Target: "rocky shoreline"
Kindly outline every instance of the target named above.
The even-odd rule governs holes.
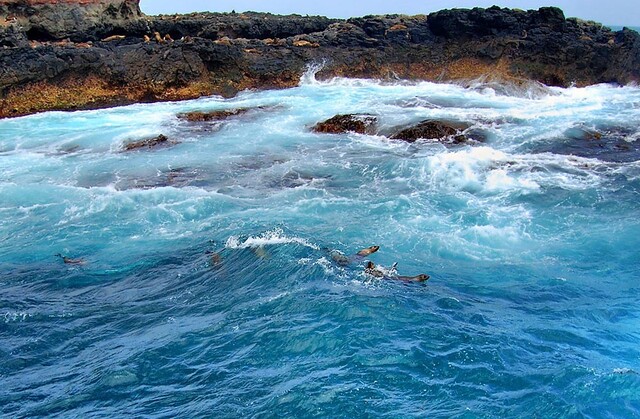
[[[251,88],[267,89],[295,86],[309,65],[323,63],[318,78],[328,78],[336,76],[441,81],[467,81],[479,78],[519,84],[535,81],[554,86],[587,85],[598,83],[625,83],[640,81],[640,34],[627,29],[615,32],[600,24],[565,17],[560,9],[548,7],[533,11],[510,10],[501,8],[445,10],[427,15],[411,16],[398,15],[368,16],[343,20],[322,17],[282,16],[260,13],[205,13],[165,16],[145,16],[139,9],[138,0],[0,0],[0,118],[18,116],[49,110],[87,109],[141,102],[188,99],[214,94],[231,97],[241,90]]]

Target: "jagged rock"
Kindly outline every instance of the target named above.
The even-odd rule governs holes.
[[[323,122],[316,124],[313,129],[315,132],[322,133],[341,134],[339,133],[353,132],[361,134],[375,134],[377,119],[375,116],[369,115],[357,115],[350,114],[346,115],[337,115]]]
[[[564,18],[562,11],[556,8],[522,11],[499,8],[446,10],[425,16],[368,16],[344,20],[313,16],[278,16],[262,13],[195,13],[187,15],[142,16],[136,0],[0,0],[0,118],[54,109],[79,109],[136,102],[194,98],[214,94],[232,96],[239,91],[252,88],[278,88],[296,86],[309,64],[325,62],[317,77],[395,78],[440,81],[472,80],[488,74],[502,80],[534,80],[550,85],[566,86],[611,82],[622,84],[640,80],[640,34],[630,30],[616,32],[596,23]],[[154,33],[158,33],[159,42],[148,42]],[[119,39],[114,42],[102,42],[103,39]]]
[[[19,26],[15,23],[13,23],[4,28],[0,25],[0,48],[20,48],[29,47],[29,41],[25,32],[19,29]]]
[[[174,141],[171,141],[164,135],[161,134],[156,137],[137,141],[130,142],[123,145],[123,151],[131,151],[143,149],[150,149],[155,148],[161,146],[168,146],[178,144]]]
[[[469,125],[461,123],[453,123],[430,120],[425,120],[413,126],[401,130],[392,135],[390,139],[402,140],[408,142],[414,142],[420,139],[436,139],[457,144],[464,143],[471,139],[462,132],[470,127]]]
[[[139,0],[78,0],[74,1],[40,0],[5,0],[0,3],[0,21],[11,19],[23,28],[29,40],[42,42],[66,39],[79,42],[91,40],[95,41],[113,35],[122,34],[137,27],[142,16],[139,6]]]

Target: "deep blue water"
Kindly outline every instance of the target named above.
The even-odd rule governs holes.
[[[319,83],[308,75],[296,89],[244,93],[233,99],[213,98],[70,113],[53,112],[0,122],[0,417],[460,417],[617,418],[640,417],[640,88],[602,85],[583,88],[513,87],[479,83],[471,85],[388,83],[339,79]],[[314,124],[340,113],[372,113],[379,117],[381,134],[429,118],[468,122],[486,139],[484,143],[446,146],[431,140],[408,144],[377,135],[329,135],[310,132]],[[397,261],[400,275],[430,274],[426,285],[379,279],[364,273],[362,260],[343,267],[331,260],[331,249],[348,255],[374,243],[382,249],[368,258],[386,269]],[[218,124],[192,124],[176,118],[181,111],[256,108]],[[162,134],[179,144],[158,149],[123,152],[123,143]],[[86,260],[84,265],[64,264],[56,253]],[[214,264],[208,251],[217,252],[221,261]]]

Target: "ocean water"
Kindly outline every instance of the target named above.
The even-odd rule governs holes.
[[[640,87],[603,85],[563,89],[534,85],[517,87],[478,82],[464,85],[336,79],[318,82],[310,71],[295,89],[245,92],[232,99],[213,97],[177,103],[160,103],[72,113],[54,112],[0,121],[0,417],[453,417],[640,418]],[[427,119],[467,122],[481,142],[453,145],[425,139],[412,144],[387,139],[395,129]],[[345,113],[368,113],[379,117],[379,135],[312,133],[314,123]],[[399,275],[430,274],[425,284],[376,278],[364,272],[362,259],[345,266],[331,259],[335,250],[349,256],[372,244],[381,249],[367,258],[387,270],[396,262]],[[252,108],[221,123],[190,123],[176,118],[180,112]],[[125,153],[122,144],[163,134],[175,144]],[[58,253],[86,263],[64,264]]]

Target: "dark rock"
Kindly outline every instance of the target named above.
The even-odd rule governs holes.
[[[595,129],[582,125],[578,125],[567,130],[564,134],[567,138],[586,141],[593,140],[598,140],[602,139],[602,133]]]
[[[81,2],[48,0],[12,0],[0,2],[0,20],[14,21],[16,25],[21,26],[29,40],[42,42],[67,39],[80,42],[88,40],[95,41],[111,35],[124,34],[137,26],[144,23],[140,21],[143,16],[139,7],[139,0],[85,0]]]
[[[377,119],[375,116],[369,115],[357,115],[350,114],[346,115],[337,115],[323,122],[316,124],[313,129],[315,132],[322,133],[341,134],[339,133],[353,132],[361,134],[375,134]]]
[[[164,135],[161,134],[156,137],[137,141],[130,142],[123,145],[123,151],[130,151],[139,150],[144,148],[149,149],[155,148],[161,146],[168,146],[178,144],[175,142],[170,140]]]
[[[467,142],[471,139],[462,132],[470,127],[469,125],[458,123],[453,123],[430,120],[425,120],[414,126],[402,129],[394,134],[389,138],[393,139],[402,140],[408,142],[414,142],[420,139],[437,139],[444,142],[458,144]]]
[[[225,110],[210,111],[204,112],[200,111],[196,111],[179,114],[176,116],[180,119],[190,122],[201,122],[222,121],[234,116],[242,115],[250,111],[250,108],[237,108],[239,109]]]
[[[295,86],[310,64],[325,63],[318,77],[398,78],[440,81],[472,80],[488,74],[498,81],[530,79],[557,86],[584,85],[607,82],[623,84],[640,80],[640,34],[627,29],[615,33],[601,24],[566,18],[558,8],[523,11],[496,7],[446,10],[423,16],[368,16],[344,20],[313,16],[278,16],[262,13],[195,13],[187,15],[143,16],[136,0],[90,0],[62,2],[51,0],[0,1],[0,39],[0,118],[56,109],[82,109],[144,101],[174,100],[221,94],[228,97],[249,88],[279,88]]]
[[[29,46],[29,41],[25,32],[19,29],[19,28],[16,24],[12,24],[5,28],[0,27],[0,48],[23,48]]]
[[[541,142],[534,147],[533,152],[548,152],[556,154],[577,156],[587,158],[591,158],[609,162],[631,162],[640,160],[640,149],[639,132],[637,127],[603,126],[592,127],[580,124],[565,131],[562,137],[550,139],[545,142]]]

